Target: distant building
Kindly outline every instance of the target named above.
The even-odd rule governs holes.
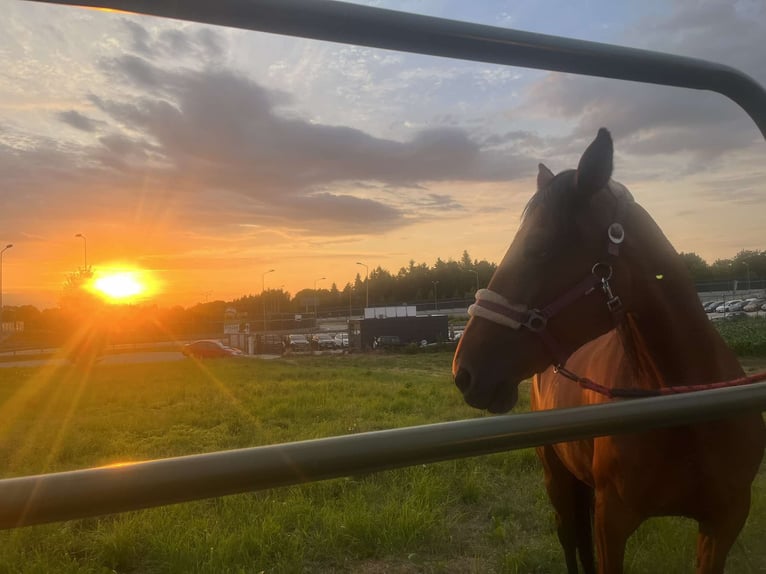
[[[401,306],[399,307],[371,308],[365,309],[365,318],[360,320],[356,319],[349,322],[349,332],[350,346],[358,349],[367,350],[379,347],[391,347],[401,345],[418,344],[424,341],[431,343],[448,341],[449,333],[448,316],[442,315],[416,316],[414,306]]]

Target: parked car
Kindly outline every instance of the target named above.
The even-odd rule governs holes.
[[[335,338],[331,335],[327,333],[321,333],[314,335],[312,339],[313,347],[316,350],[331,350],[335,348]]]
[[[704,310],[709,313],[715,312],[716,308],[724,303],[724,301],[722,300],[715,300],[705,303],[703,306]]]
[[[184,345],[181,351],[185,356],[203,359],[212,358],[220,358],[241,356],[243,351],[225,345],[217,340],[199,340]]]
[[[727,310],[729,312],[742,311],[744,306],[748,304],[751,301],[747,300],[743,300],[738,303],[733,304],[728,307]]]
[[[287,349],[293,352],[307,352],[311,350],[311,346],[309,341],[305,335],[301,334],[291,334],[287,336]]]
[[[759,298],[749,301],[742,309],[743,311],[750,312],[758,311],[765,302],[766,304],[766,298]]]
[[[377,337],[373,344],[373,347],[379,349],[387,349],[391,348],[400,347],[404,345],[398,336],[386,335]]]
[[[742,300],[737,299],[735,300],[731,300],[716,307],[715,311],[720,313],[721,312],[728,312],[732,310],[731,307],[737,304],[742,302]]]
[[[349,345],[349,340],[348,333],[344,332],[336,334],[334,339],[336,348],[347,348]]]

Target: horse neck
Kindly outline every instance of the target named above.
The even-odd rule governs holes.
[[[664,255],[659,264],[637,258],[635,268],[637,279],[634,290],[641,295],[620,329],[626,354],[634,369],[650,386],[665,386],[707,383],[739,377],[743,372],[735,355],[727,346],[703,310],[691,278],[664,235],[658,229],[657,246]],[[658,278],[656,269],[665,269],[664,273]]]

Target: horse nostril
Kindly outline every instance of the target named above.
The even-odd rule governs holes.
[[[455,384],[464,395],[468,391],[471,385],[471,376],[469,372],[464,368],[460,368],[454,378]]]

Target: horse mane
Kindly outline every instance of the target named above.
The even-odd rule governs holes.
[[[617,331],[620,338],[630,371],[634,376],[634,380],[639,380],[643,382],[642,388],[646,388],[648,382],[648,388],[657,389],[663,387],[663,379],[643,337],[639,330],[634,317],[632,313],[626,313],[623,320],[617,327]]]

